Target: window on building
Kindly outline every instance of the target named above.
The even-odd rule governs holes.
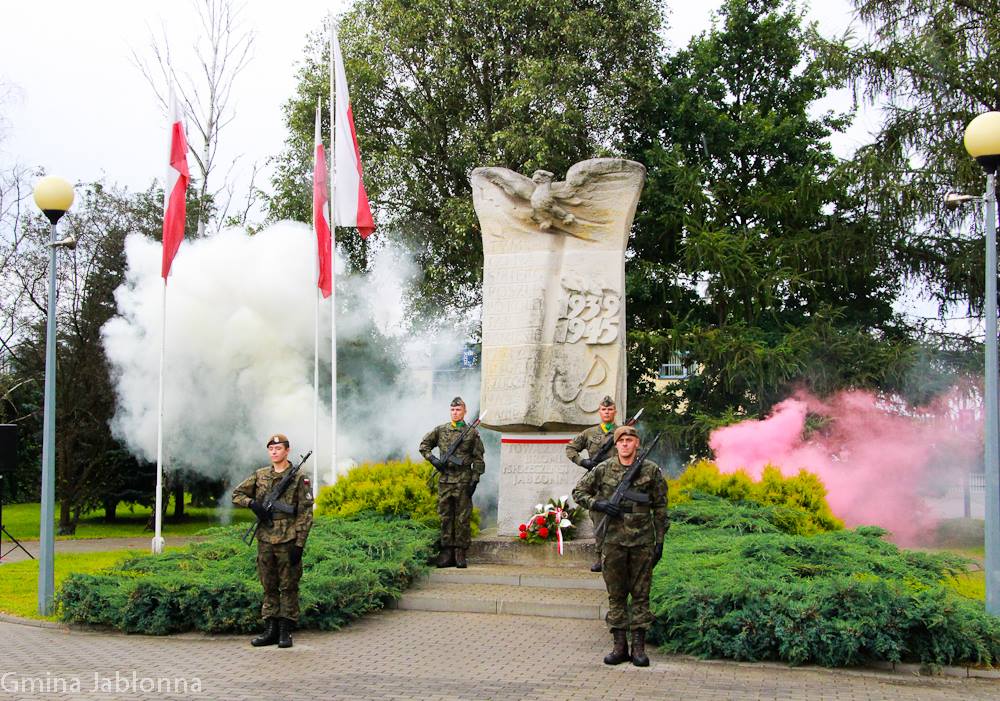
[[[691,368],[689,364],[685,363],[686,357],[686,353],[674,352],[669,357],[667,362],[660,365],[658,379],[665,380],[675,380],[684,379],[690,376],[691,372]]]

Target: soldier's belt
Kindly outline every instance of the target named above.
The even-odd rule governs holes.
[[[623,513],[640,514],[648,514],[652,511],[648,505],[619,505]]]

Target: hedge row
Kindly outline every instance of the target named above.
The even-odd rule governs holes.
[[[801,535],[810,535],[843,529],[843,523],[834,516],[826,500],[826,488],[817,475],[801,469],[795,476],[785,477],[777,467],[769,465],[764,468],[760,480],[754,482],[745,471],[739,470],[732,473],[722,473],[715,464],[707,460],[700,460],[688,466],[676,480],[670,481],[670,499],[672,505],[681,505],[691,501],[693,494],[713,495],[734,502],[742,502],[779,508],[772,513],[772,518],[777,519],[783,532]]]
[[[337,517],[348,517],[369,511],[385,515],[411,519],[434,528],[439,528],[440,519],[437,513],[437,473],[427,461],[414,462],[408,458],[403,460],[380,463],[362,463],[352,468],[332,485],[322,489],[317,498],[317,514]],[[471,522],[472,537],[479,534],[480,514],[478,509],[474,507]]]
[[[655,572],[650,599],[656,620],[651,636],[665,651],[736,660],[779,660],[794,664],[814,663],[832,667],[857,665],[875,661],[911,661],[934,665],[961,664],[992,664],[1000,659],[1000,620],[987,614],[982,603],[965,598],[946,584],[951,576],[964,572],[968,562],[959,556],[905,551],[884,540],[883,529],[868,527],[804,536],[787,533],[786,507],[732,502],[695,493],[690,501],[675,507],[664,557]]]
[[[163,634],[192,630],[214,633],[251,631],[259,627],[262,592],[255,570],[256,546],[248,547],[239,540],[246,526],[213,529],[211,540],[187,546],[184,550],[154,556],[146,555],[129,558],[115,568],[100,574],[74,574],[67,578],[57,596],[63,621],[109,626],[130,633]],[[437,533],[433,529],[409,520],[388,519],[368,514],[351,519],[317,518],[303,558],[304,574],[300,588],[301,628],[336,629],[397,597],[426,569]]]

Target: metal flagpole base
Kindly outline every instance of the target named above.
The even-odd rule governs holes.
[[[162,537],[154,537],[151,542],[152,554],[158,554],[162,553],[165,543],[165,539]]]

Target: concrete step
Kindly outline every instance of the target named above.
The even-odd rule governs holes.
[[[577,568],[585,565],[589,567],[596,558],[595,544],[593,538],[565,541],[563,555],[558,553],[555,543],[535,544],[522,543],[517,537],[498,536],[485,531],[480,537],[474,538],[466,555],[470,563]]]
[[[587,588],[545,587],[515,584],[461,583],[432,581],[428,578],[409,590],[389,607],[404,610],[479,613],[536,616],[560,618],[602,620],[607,612],[607,599],[605,591]]]
[[[435,584],[477,584],[534,587],[548,589],[578,589],[605,592],[605,587],[602,574],[589,572],[589,565],[575,568],[558,567],[477,564],[472,563],[468,569],[449,568],[432,570],[426,581]]]

